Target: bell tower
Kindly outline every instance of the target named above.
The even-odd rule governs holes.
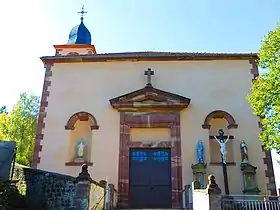
[[[69,37],[67,44],[61,45],[53,45],[56,50],[55,55],[58,56],[70,56],[85,55],[89,55],[96,54],[95,46],[91,44],[91,34],[84,24],[84,14],[88,12],[84,11],[84,6],[83,6],[81,11],[77,13],[81,14],[81,20],[80,24],[72,28],[70,32]]]

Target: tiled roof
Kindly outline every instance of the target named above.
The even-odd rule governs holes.
[[[213,59],[232,57],[237,59],[240,58],[257,58],[257,53],[253,52],[244,53],[238,52],[239,53],[223,52],[162,52],[150,51],[146,51],[144,52],[132,52],[110,53],[106,53],[89,55],[61,56],[49,56],[41,57],[42,60],[51,60],[56,59],[54,60],[73,59],[123,59],[144,58],[142,59],[149,58],[155,58],[153,59],[162,58],[176,58],[180,61],[180,58],[184,59],[198,58],[196,59],[203,58],[213,58]]]
[[[234,52],[174,52],[156,51],[145,51],[143,52],[127,52],[113,53],[95,54],[98,55],[119,56],[121,57],[128,56],[170,56],[237,56],[253,56],[257,55],[257,53],[251,52],[242,52],[238,53]]]

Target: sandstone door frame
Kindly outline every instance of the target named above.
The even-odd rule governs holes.
[[[118,192],[119,196],[118,201],[120,207],[124,208],[129,206],[129,154],[130,148],[170,148],[171,152],[171,168],[172,190],[172,208],[181,208],[182,178],[182,172],[181,149],[180,115],[180,111],[169,112],[159,111],[161,112],[139,113],[138,111],[136,115],[134,112],[120,112],[120,133],[119,156],[118,181]],[[131,141],[130,136],[130,128],[170,128],[170,141],[159,141],[150,143]]]

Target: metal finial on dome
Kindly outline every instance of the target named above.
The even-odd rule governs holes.
[[[78,11],[78,14],[81,14],[81,20],[82,22],[84,18],[83,17],[86,12],[87,14],[87,11],[84,11],[84,6],[83,4],[82,9],[79,13]]]

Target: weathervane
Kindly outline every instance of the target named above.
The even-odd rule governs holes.
[[[82,22],[84,18],[83,17],[86,12],[87,14],[87,11],[84,11],[84,6],[83,4],[82,9],[79,13],[78,11],[78,14],[81,14],[81,20]]]

